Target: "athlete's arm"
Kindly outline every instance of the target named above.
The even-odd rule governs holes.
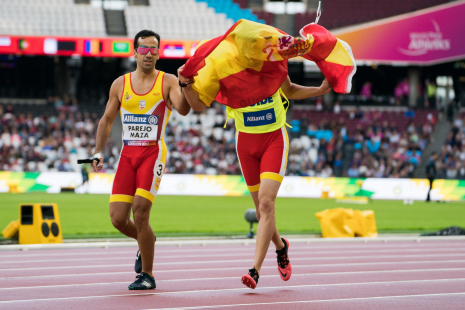
[[[291,82],[288,75],[281,87],[282,90],[288,99],[304,99],[317,96],[324,95],[330,92],[332,88],[331,84],[325,79],[320,87],[308,87],[295,84]]]
[[[112,126],[118,112],[120,104],[120,99],[117,94],[121,94],[124,83],[124,76],[121,76],[114,81],[110,89],[109,97],[104,114],[100,120],[98,125],[96,139],[95,154],[102,153],[104,146],[107,141],[112,128]],[[98,166],[94,160],[92,166],[94,172],[97,172],[101,170],[103,166],[103,159],[103,153]]]
[[[199,98],[199,94],[192,88],[192,81],[182,76],[180,72],[184,69],[184,65],[179,68],[178,69],[178,78],[181,83],[189,84],[191,84],[186,87],[183,87],[182,95],[183,99],[187,101],[190,106],[195,111],[201,111],[207,107]]]
[[[190,112],[190,106],[185,98],[181,95],[181,91],[179,86],[178,81],[174,75],[170,74],[165,74],[164,77],[165,81],[164,81],[167,85],[169,89],[168,94],[168,103],[170,108],[174,107],[178,112],[180,114],[184,116]]]

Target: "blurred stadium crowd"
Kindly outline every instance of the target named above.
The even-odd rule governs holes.
[[[436,178],[457,179],[465,180],[465,113],[461,113],[453,122],[453,126],[447,137],[445,142],[441,149],[441,150],[436,159]]]
[[[32,113],[33,109],[27,108],[20,105],[0,105],[0,160],[1,170],[8,171],[79,171],[80,167],[76,162],[77,158],[88,158],[94,149],[96,131],[100,114],[80,111],[76,101],[71,105],[65,105],[61,99],[57,97],[48,99],[51,105],[50,113]],[[108,171],[115,171],[115,160],[119,153],[111,138],[105,148],[105,153],[109,159],[106,165]]]
[[[294,108],[289,131],[290,141],[287,175],[330,177],[334,176],[367,177],[412,177],[415,167],[420,163],[422,153],[429,141],[438,115],[436,110],[383,111],[375,108],[359,109],[341,109],[337,101],[330,111],[324,110],[320,111]],[[13,105],[0,106],[0,157],[1,169],[7,171],[78,171],[82,168],[76,164],[76,158],[86,158],[92,155],[100,113],[80,110],[76,100],[65,98],[65,102],[56,96],[48,100],[49,113],[34,113]],[[174,112],[166,130],[166,140],[169,150],[167,173],[208,174],[241,174],[236,154],[234,136],[235,131],[233,121],[229,121],[224,129],[225,111],[221,104],[217,103],[202,113],[191,113],[185,118]],[[463,118],[459,118],[450,134],[440,159],[445,172],[444,177],[451,178],[455,176],[449,169],[452,165],[457,169],[464,167],[465,149]],[[106,160],[104,168],[106,172],[115,172],[120,150],[110,137],[104,152]]]

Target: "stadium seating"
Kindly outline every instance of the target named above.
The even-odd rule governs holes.
[[[74,4],[74,0],[17,0],[13,1],[2,1],[0,13],[0,30],[2,34],[17,35],[45,35],[68,36],[92,36],[99,37],[106,36],[104,18],[102,8],[82,4]]]
[[[383,1],[361,0],[353,0],[349,1],[343,0],[329,0],[323,1],[322,13],[319,24],[329,29],[338,28],[350,25],[362,23],[407,13],[448,2],[447,0],[399,0]],[[296,28],[298,27],[296,20]]]
[[[253,9],[252,11],[260,20],[264,20],[267,25],[273,25],[274,21],[274,14],[269,12],[267,12],[261,9]]]
[[[308,24],[315,22],[316,14],[316,12],[307,12],[303,13],[297,13],[295,16],[295,33],[298,34],[302,28]]]
[[[224,34],[235,22],[231,19],[227,18],[226,14],[216,14],[214,9],[210,7],[204,2],[197,2],[194,0],[150,0],[150,6],[128,6],[125,11],[128,34],[132,38],[136,33],[142,29],[151,29],[161,34],[162,39],[197,40],[209,39]]]
[[[149,6],[127,6],[125,10],[126,23],[129,38],[133,36],[142,29],[151,29],[161,34],[163,39],[182,40],[200,40],[212,38],[220,35],[230,28],[235,21],[227,16],[226,11],[235,18],[258,19],[248,9],[244,11],[230,1],[216,7],[216,11],[205,2],[197,2],[193,0],[151,0]],[[107,37],[103,11],[101,7],[88,4],[75,4],[73,0],[17,0],[4,2],[0,11],[0,34],[21,35],[42,35]]]
[[[214,8],[217,13],[222,13],[226,14],[228,18],[232,19],[235,22],[240,19],[247,19],[252,21],[264,23],[264,21],[258,19],[256,15],[252,13],[251,9],[242,9],[239,4],[235,3],[231,0],[197,0],[198,2],[202,2],[207,3],[208,6]]]

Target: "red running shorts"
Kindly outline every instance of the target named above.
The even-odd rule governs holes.
[[[141,196],[153,202],[158,191],[162,177],[164,173],[167,154],[167,147],[162,139],[156,145],[150,146],[123,146],[117,170],[113,184],[112,194],[110,198],[110,202],[125,202],[132,203],[134,195]]]
[[[269,179],[277,181],[281,183],[285,174],[287,162],[289,143],[287,132],[285,127],[272,132],[255,134],[236,131],[236,148],[239,161],[245,181],[250,192],[256,192],[259,190],[261,179]]]

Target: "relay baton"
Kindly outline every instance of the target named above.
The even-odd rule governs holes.
[[[79,164],[83,164],[88,163],[92,164],[94,160],[95,161],[96,161],[98,166],[98,163],[99,165],[100,159],[96,158],[92,158],[94,159],[78,159],[77,162]]]

